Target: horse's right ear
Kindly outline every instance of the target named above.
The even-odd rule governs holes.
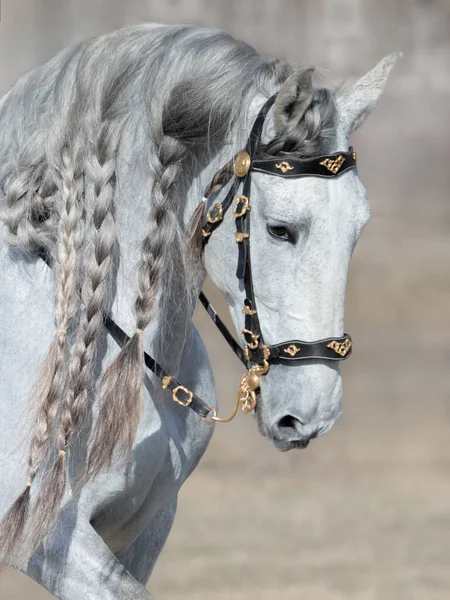
[[[341,126],[347,135],[353,133],[366,119],[371,113],[377,105],[382,95],[386,85],[388,77],[393,67],[402,54],[397,52],[387,56],[382,60],[370,71],[360,79],[353,87],[339,91],[336,95],[336,102],[340,118]]]
[[[310,67],[297,71],[288,78],[278,93],[274,109],[274,117],[276,132],[280,134],[285,132],[300,121],[311,104],[313,92],[313,86],[312,79],[314,71],[314,67]]]

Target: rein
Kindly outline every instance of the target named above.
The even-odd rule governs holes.
[[[348,359],[352,352],[352,338],[348,334],[311,342],[291,340],[272,345],[265,344],[259,320],[252,278],[250,248],[251,176],[253,172],[290,179],[308,177],[334,178],[351,169],[356,167],[356,153],[351,147],[348,152],[321,156],[303,160],[284,156],[262,159],[255,159],[261,139],[265,119],[276,98],[276,94],[266,102],[256,119],[250,134],[245,150],[238,153],[234,158],[231,188],[223,201],[209,206],[216,193],[212,182],[208,187],[208,198],[204,198],[206,218],[202,232],[204,248],[230,208],[242,183],[242,195],[237,198],[233,211],[236,224],[235,238],[238,245],[238,261],[236,277],[243,281],[246,295],[242,312],[245,316],[245,327],[242,332],[246,344],[243,349],[227,328],[203,292],[199,296],[200,301],[226,341],[247,370],[242,378],[231,417],[222,418],[217,415],[217,411],[184,386],[145,351],[144,360],[147,367],[161,380],[163,388],[171,391],[173,401],[184,407],[188,407],[201,417],[206,424],[210,425],[216,422],[227,423],[234,419],[240,406],[245,415],[256,407],[256,394],[260,387],[261,377],[268,373],[271,364],[297,365],[308,359],[318,359],[328,361],[340,361]],[[130,338],[108,315],[103,316],[105,327],[119,346],[123,346]],[[51,267],[48,257],[42,259]]]

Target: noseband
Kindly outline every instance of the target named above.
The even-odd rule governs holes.
[[[328,361],[339,361],[347,359],[352,354],[352,339],[348,334],[311,342],[292,340],[272,345],[265,344],[260,325],[256,304],[251,268],[250,248],[251,176],[254,172],[290,179],[305,177],[333,178],[356,166],[356,154],[351,147],[348,152],[322,156],[304,160],[282,156],[262,160],[256,158],[266,116],[276,100],[276,94],[266,102],[255,121],[245,150],[237,154],[234,159],[234,174],[231,187],[223,202],[210,205],[215,194],[202,201],[206,203],[206,218],[203,228],[203,249],[233,203],[241,184],[243,184],[242,195],[237,198],[233,211],[236,224],[235,236],[239,251],[236,277],[244,282],[246,296],[242,312],[245,316],[245,327],[242,333],[246,343],[243,349],[226,327],[204,294],[200,293],[200,300],[210,316],[232,349],[248,370],[242,378],[233,413],[228,419],[218,417],[215,409],[207,404],[166,371],[154,358],[144,352],[145,365],[161,380],[163,388],[171,391],[173,400],[181,406],[191,408],[208,424],[219,422],[225,423],[233,420],[240,406],[245,414],[256,407],[256,393],[260,386],[261,377],[268,373],[271,364],[297,365],[308,358]],[[121,347],[129,341],[129,337],[108,315],[104,315],[104,323],[111,336]],[[43,255],[43,260],[51,267],[51,259]]]

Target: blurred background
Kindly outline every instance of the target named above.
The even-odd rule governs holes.
[[[450,130],[450,0],[139,0],[3,0],[0,28],[0,90],[2,94],[21,75],[73,41],[140,21],[185,22],[218,26],[243,39],[266,54],[322,68],[332,84],[353,81],[391,51],[402,50],[405,56],[394,70],[380,106],[352,142],[359,154],[359,172],[371,198],[372,218],[356,250],[350,271],[345,328],[355,337],[355,354],[344,366],[344,415],[332,431],[304,451],[280,454],[258,435],[253,419],[242,417],[229,426],[219,427],[203,461],[182,489],[175,525],[149,586],[157,600],[302,600],[441,600],[450,598],[450,222]],[[196,317],[214,364],[222,411],[231,407],[241,375],[240,366],[201,311]],[[0,581],[0,600],[48,600],[50,595],[22,575],[10,571]],[[226,310],[220,298],[214,298],[220,309]]]

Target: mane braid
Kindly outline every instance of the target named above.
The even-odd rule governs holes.
[[[19,543],[23,535],[29,516],[30,489],[39,470],[46,460],[57,414],[60,395],[66,383],[66,374],[65,363],[68,351],[67,336],[56,333],[50,346],[30,395],[30,404],[35,405],[36,420],[34,433],[30,445],[28,480],[25,490],[0,523],[0,552],[8,556],[14,548],[14,561],[20,565],[24,565],[30,555],[29,549]],[[62,149],[61,156],[59,190],[59,205],[60,211],[57,256],[57,276],[56,327],[57,331],[66,331],[70,328],[77,309],[76,278],[78,266],[78,252],[82,237],[81,217],[78,193],[73,166],[73,158],[69,154],[66,147]]]
[[[116,168],[115,156],[122,127],[106,122],[100,128],[97,141],[92,150],[86,168],[86,203],[93,208],[88,235],[89,242],[86,247],[84,264],[85,276],[82,291],[83,309],[77,334],[69,364],[68,375],[68,384],[61,405],[57,437],[58,451],[57,460],[44,479],[37,501],[34,513],[33,540],[37,543],[47,534],[56,517],[66,486],[66,455],[79,430],[92,400],[91,395],[94,388],[92,380],[96,354],[100,334],[103,328],[103,312],[106,306],[110,283],[113,250],[117,241],[113,202],[115,190]]]
[[[153,164],[154,181],[152,193],[152,204],[149,217],[148,233],[142,244],[143,253],[139,271],[139,294],[135,304],[136,324],[136,332],[105,372],[100,385],[101,393],[99,415],[86,470],[83,476],[83,482],[94,477],[109,464],[118,445],[123,456],[127,456],[132,448],[143,407],[144,397],[144,352],[141,335],[151,321],[156,305],[157,294],[162,276],[170,261],[170,251],[179,226],[176,220],[173,209],[177,199],[174,185],[186,152],[182,144],[176,140],[163,135],[161,130],[155,129],[153,139],[159,150]]]
[[[214,166],[220,168],[244,147],[251,124],[249,113],[255,99],[262,100],[275,94],[294,69],[282,61],[266,61],[251,47],[218,30],[181,26],[152,28],[143,24],[73,46],[22,79],[0,103],[0,184],[6,195],[0,210],[8,244],[29,255],[51,255],[55,277],[55,335],[31,393],[31,404],[37,409],[30,449],[27,487],[0,522],[0,553],[3,561],[22,566],[55,523],[66,492],[67,459],[90,412],[97,415],[93,430],[79,437],[85,452],[90,449],[79,484],[93,478],[112,463],[113,458],[127,458],[134,444],[144,402],[144,358],[143,339],[152,320],[159,316],[159,328],[150,341],[158,351],[174,346],[167,367],[176,377],[190,329],[194,298],[201,275],[199,265],[204,205],[200,204],[202,189]],[[132,211],[140,201],[148,210],[148,220],[141,247],[134,304],[135,334],[106,369],[96,391],[96,377],[100,371],[99,342],[104,334],[103,315],[109,313],[113,300],[113,258],[119,254],[115,211],[126,202]],[[306,157],[325,149],[334,133],[334,104],[331,92],[315,89],[311,105],[300,122],[261,148],[265,155],[291,153]],[[232,177],[231,161],[213,179],[206,195],[220,191]],[[125,196],[119,181],[123,170],[124,181],[143,181],[135,196]],[[192,216],[185,198],[198,193],[199,205]],[[131,161],[121,140],[137,144]],[[196,245],[197,251],[189,255],[189,248]],[[191,215],[192,230],[185,225]],[[175,294],[179,305],[172,306]]]

